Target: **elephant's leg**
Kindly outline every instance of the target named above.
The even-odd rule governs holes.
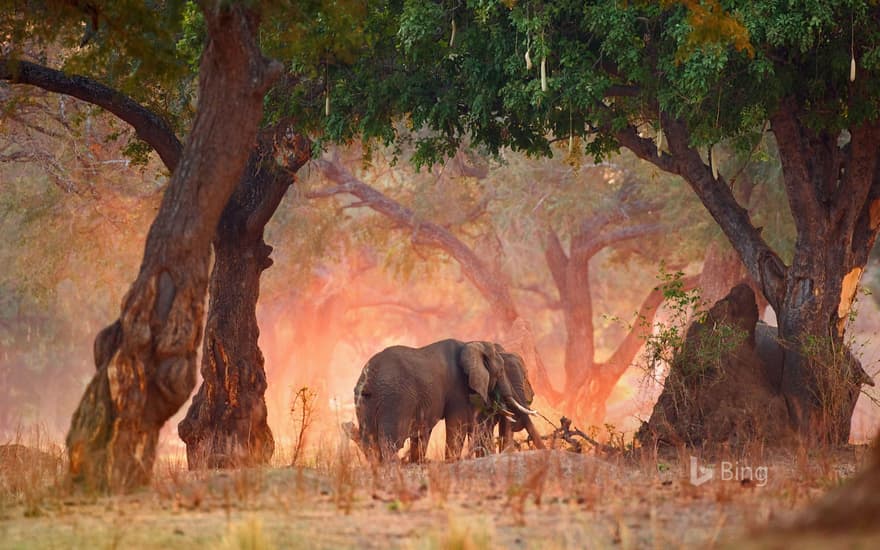
[[[454,416],[446,419],[446,460],[456,460],[460,458],[466,436],[471,431],[469,419],[462,416]]]
[[[494,426],[494,422],[492,418],[480,415],[473,425],[473,429],[470,435],[472,450],[473,455],[479,457],[486,456],[494,452],[493,436]]]
[[[397,453],[402,448],[408,434],[409,428],[408,423],[405,425],[397,411],[384,411],[381,415],[379,423],[378,447],[380,460],[384,462],[397,460]]]
[[[410,437],[410,463],[420,463],[424,462],[428,443],[430,435],[430,431],[423,429],[419,429],[412,433]]]

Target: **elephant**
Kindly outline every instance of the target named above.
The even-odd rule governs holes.
[[[464,342],[453,339],[446,339],[421,348],[392,346],[374,355],[365,365],[354,389],[354,397],[358,428],[346,428],[370,460],[386,461],[395,458],[406,439],[410,439],[410,462],[423,462],[428,440],[432,429],[441,418],[446,420],[446,456],[448,460],[460,457],[465,437],[475,438],[477,415],[482,414],[483,419],[493,419],[499,415],[510,421],[510,426],[528,429],[538,446],[543,446],[530,417],[536,413],[522,403],[531,401],[532,393],[521,359],[510,367],[510,377],[504,361],[508,355],[499,345],[488,342]]]

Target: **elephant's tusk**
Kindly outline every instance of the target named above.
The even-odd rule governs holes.
[[[525,414],[532,415],[537,415],[538,412],[525,407],[519,403],[512,397],[510,397],[509,400],[512,405],[521,412]]]
[[[501,407],[499,411],[499,412],[509,420],[516,420],[514,413],[505,408]]]

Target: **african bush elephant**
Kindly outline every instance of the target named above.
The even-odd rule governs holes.
[[[422,461],[431,431],[440,419],[446,420],[446,459],[459,458],[466,435],[474,438],[476,415],[481,411],[496,411],[537,435],[529,415],[536,414],[519,401],[529,401],[532,393],[524,372],[511,380],[504,365],[503,348],[490,342],[464,342],[448,338],[421,348],[394,346],[379,352],[366,363],[354,390],[355,407],[359,426],[351,435],[371,459],[387,460],[392,458],[410,437],[410,461]]]

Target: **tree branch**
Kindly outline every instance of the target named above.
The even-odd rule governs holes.
[[[810,228],[815,220],[824,218],[826,214],[820,200],[820,193],[810,173],[810,167],[813,163],[811,157],[819,152],[812,150],[809,137],[805,135],[806,130],[797,119],[797,109],[790,100],[784,102],[770,117],[771,126],[778,145],[784,175],[783,179],[791,211],[803,214],[794,216],[797,234],[807,236],[811,233]]]
[[[305,135],[290,132],[291,120],[287,120],[259,133],[257,150],[258,160],[261,166],[257,178],[265,177],[264,185],[255,187],[259,202],[252,210],[246,221],[246,231],[251,234],[261,233],[274,214],[288,188],[295,180],[295,173],[310,160],[312,143]],[[283,145],[286,158],[286,165],[283,169],[275,162],[274,155],[279,143]],[[244,178],[250,177],[246,172]]]
[[[15,84],[27,84],[49,91],[71,96],[104,108],[132,126],[140,138],[156,150],[166,167],[173,172],[179,162],[183,147],[168,123],[158,115],[127,96],[90,78],[74,75],[69,76],[60,71],[26,61],[18,61],[7,59],[0,59],[0,80],[5,80]]]
[[[576,248],[571,251],[573,261],[582,262],[591,258],[600,251],[606,247],[628,240],[659,232],[665,227],[661,224],[657,223],[644,223],[640,224],[620,227],[608,231],[604,231],[594,236],[589,237],[581,244]]]
[[[663,154],[659,156],[653,140],[640,137],[635,128],[630,125],[614,134],[619,142],[641,158],[652,163],[663,170],[683,177],[721,228],[739,254],[750,274],[761,286],[762,291],[774,309],[780,310],[787,268],[777,254],[771,249],[751,222],[748,211],[739,205],[730,189],[721,176],[716,180],[695,149],[689,145],[689,135],[684,123],[664,115],[664,127],[672,155]]]
[[[877,175],[880,164],[878,160],[878,143],[880,143],[880,125],[868,123],[850,129],[851,138],[845,149],[841,150],[841,154],[845,156],[845,170],[841,178],[840,189],[833,197],[832,213],[837,222],[854,229],[858,226],[859,220],[867,205],[870,212],[870,196],[873,188],[877,183]],[[873,226],[878,227],[878,222],[875,218]],[[859,250],[854,247],[853,251]]]
[[[325,197],[344,193],[353,195],[365,203],[371,209],[390,218],[403,227],[412,231],[412,242],[417,245],[424,245],[442,250],[458,261],[464,275],[488,301],[497,315],[501,316],[508,325],[519,317],[503,275],[494,271],[467,246],[448,230],[435,223],[421,221],[415,212],[391,199],[379,191],[358,180],[338,162],[333,162],[322,159],[314,162],[329,180],[335,183],[335,187],[307,193],[307,197],[312,198]]]
[[[562,305],[561,300],[557,299],[543,289],[539,285],[534,284],[530,285],[524,285],[516,286],[512,289],[525,292],[529,292],[535,294],[543,299],[547,308],[552,309],[561,309]]]
[[[569,258],[566,254],[559,239],[558,234],[551,228],[549,227],[545,230],[546,240],[544,255],[560,297],[560,301],[565,302],[568,295],[566,270],[569,262]]]

